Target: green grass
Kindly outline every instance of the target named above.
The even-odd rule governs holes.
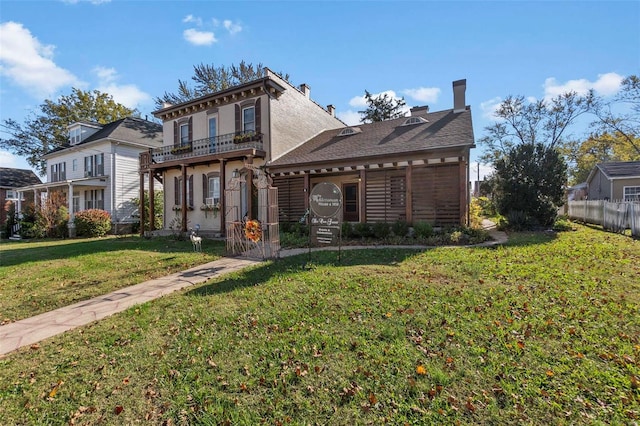
[[[0,360],[0,410],[5,424],[395,424],[636,424],[640,418],[640,241],[579,226],[577,231],[558,234],[514,234],[508,246],[496,248],[441,248],[426,250],[378,250],[344,251],[338,264],[336,253],[324,252],[273,261],[164,297],[46,341],[35,349],[23,349]]]
[[[103,238],[59,240],[34,242],[27,241],[15,242],[1,242],[0,248],[0,323],[6,323],[29,317],[148,280],[173,273],[216,259],[223,253],[224,243],[216,241],[206,241],[204,253],[193,253],[191,242],[167,238],[147,239],[137,237]]]

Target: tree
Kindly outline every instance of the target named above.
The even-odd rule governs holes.
[[[617,145],[625,146],[634,152],[634,158],[640,158],[640,78],[634,74],[622,80],[621,89],[615,97],[611,101],[607,102],[600,98],[595,98],[591,106],[591,111],[596,115],[596,121],[592,124],[596,129],[596,133],[601,135],[606,134],[615,134],[616,138],[613,142]],[[616,110],[621,110],[624,112],[616,112]]]
[[[506,154],[495,163],[497,187],[497,196],[496,205],[499,213],[508,218],[511,226],[518,225],[524,226],[539,225],[546,226],[552,224],[556,215],[557,208],[563,200],[567,169],[566,163],[556,148],[538,143],[534,144],[523,144],[510,148]]]
[[[362,115],[360,122],[365,123],[378,122],[403,117],[407,114],[400,109],[406,106],[404,99],[404,97],[398,100],[388,95],[387,93],[381,94],[375,97],[365,89],[365,99],[368,105],[367,109],[362,111],[357,112]]]
[[[4,119],[1,126],[4,132],[11,136],[7,138],[0,138],[0,147],[16,155],[25,157],[28,163],[42,175],[46,175],[46,162],[43,157],[47,153],[56,148],[64,146],[68,143],[68,136],[67,127],[74,122],[85,121],[105,124],[128,116],[137,115],[139,111],[130,109],[114,101],[111,95],[97,91],[87,92],[74,88],[71,94],[63,96],[56,100],[46,100],[39,107],[39,113],[33,113],[21,124],[12,119]]]
[[[502,157],[517,145],[535,145],[540,143],[551,148],[560,148],[565,142],[565,133],[570,126],[577,118],[590,110],[593,102],[593,93],[586,96],[580,96],[575,92],[569,92],[560,95],[548,101],[540,100],[529,102],[522,96],[508,96],[500,105],[494,115],[500,120],[485,128],[487,135],[480,139],[479,143],[485,146],[486,150],[480,160],[486,163],[493,163]]]
[[[178,91],[175,93],[165,92],[163,96],[155,98],[156,108],[161,109],[164,103],[177,104],[189,101],[193,99],[223,90],[241,84],[265,77],[267,69],[261,62],[256,65],[242,61],[237,66],[233,64],[230,67],[201,64],[194,66],[194,74],[191,78],[195,83],[195,87],[190,87],[187,81],[178,80]],[[277,73],[282,78],[289,81],[289,74]]]

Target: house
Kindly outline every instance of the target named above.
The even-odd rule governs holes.
[[[198,229],[202,235],[225,235],[227,223],[236,222],[244,218],[266,220],[258,191],[260,179],[266,178],[264,167],[270,161],[281,156],[316,135],[328,129],[344,128],[345,124],[335,116],[333,107],[324,108],[310,99],[310,88],[305,84],[295,87],[267,68],[264,77],[176,105],[167,105],[153,114],[163,121],[164,146],[150,150],[140,155],[140,171],[149,183],[149,197],[155,192],[155,182],[164,182],[164,228],[158,232],[185,231],[189,228]],[[224,191],[235,189],[234,205],[228,205]]]
[[[150,184],[149,195],[154,193],[154,181],[164,182],[165,214],[164,231],[198,229],[204,234],[227,234],[234,229],[227,224],[246,218],[280,222],[301,220],[309,206],[308,194],[313,185],[322,181],[334,182],[342,188],[344,220],[366,222],[405,220],[409,222],[426,221],[436,224],[459,224],[467,222],[469,195],[469,153],[474,143],[470,108],[465,105],[466,79],[453,82],[454,109],[430,113],[427,107],[412,108],[410,117],[349,127],[336,117],[333,105],[322,107],[310,99],[310,87],[305,84],[295,87],[269,70],[263,78],[177,105],[167,105],[153,114],[163,121],[164,146],[140,155],[140,172]],[[277,191],[277,202],[262,202],[260,195],[261,181],[267,180]],[[228,198],[222,195],[237,190],[237,194]]]
[[[15,204],[16,210],[18,202],[24,203],[27,202],[33,202],[32,194],[19,194],[18,188],[30,185],[42,184],[41,180],[32,170],[0,167],[0,224],[5,224],[7,219],[7,202]],[[24,198],[29,196],[32,198]]]
[[[309,206],[307,194],[317,182],[333,182],[343,191],[342,220],[353,222],[394,222],[400,220],[412,223],[422,221],[437,225],[457,225],[467,223],[469,196],[469,157],[474,141],[470,108],[465,103],[466,80],[453,81],[453,109],[429,113],[428,107],[412,107],[410,116],[396,119],[324,131],[267,164],[279,197],[280,221],[294,221],[301,217]]]
[[[70,214],[70,234],[74,235],[73,218],[75,213],[89,209],[101,209],[110,213],[114,225],[130,225],[139,221],[136,216],[139,209],[131,200],[139,196],[140,176],[138,172],[139,154],[153,147],[162,146],[162,125],[141,118],[127,117],[104,125],[90,122],[77,122],[69,126],[69,138],[68,143],[45,154],[47,177],[47,183],[31,185],[20,188],[19,192],[26,194],[32,193],[36,203],[51,191],[61,191],[67,201]]]
[[[591,200],[632,201],[640,201],[640,161],[631,161],[621,162],[609,162],[597,164],[590,173],[586,182],[588,187],[587,192],[587,198]]]

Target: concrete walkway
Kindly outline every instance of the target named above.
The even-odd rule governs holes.
[[[184,271],[117,290],[111,293],[18,321],[0,326],[0,358],[4,355],[25,346],[33,345],[45,339],[104,318],[127,309],[132,306],[152,300],[189,286],[205,282],[212,278],[262,263],[261,261],[243,258],[223,258]],[[507,235],[503,232],[495,230],[495,225],[489,221],[485,226],[493,240],[478,246],[491,246],[503,244],[507,241]],[[341,250],[396,248],[426,249],[430,247],[411,245],[407,246],[342,246]],[[281,250],[280,257],[285,257],[308,253],[308,248],[301,249]],[[337,250],[336,246],[312,250]]]

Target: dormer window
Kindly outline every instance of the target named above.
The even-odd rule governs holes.
[[[362,132],[362,130],[358,127],[349,127],[342,129],[338,134],[337,136],[347,136]]]
[[[422,117],[409,117],[407,120],[406,119],[402,125],[402,126],[406,126],[418,124],[427,123],[429,121]]]
[[[79,143],[81,140],[81,130],[80,126],[75,128],[71,129],[69,133],[69,142],[71,145],[75,145]]]

